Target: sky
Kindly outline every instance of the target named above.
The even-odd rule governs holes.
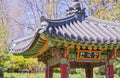
[[[24,37],[33,33],[33,30],[29,29],[31,28],[35,29],[37,25],[38,27],[40,24],[40,20],[38,15],[36,11],[34,11],[35,13],[36,19],[34,19],[34,15],[32,9],[31,9],[29,4],[27,4],[25,0],[7,0],[5,1],[9,4],[12,4],[12,6],[7,8],[9,8],[10,15],[8,15],[12,18],[15,18],[15,20],[25,25],[23,26],[16,26],[18,25],[14,24],[12,20],[11,21],[10,26],[11,24],[11,31],[13,31],[17,29],[18,27],[19,31],[18,29],[17,32],[18,36],[17,37],[13,37],[13,35],[11,35],[11,37],[16,39]],[[55,0],[58,1],[59,5],[58,3],[58,18],[65,18],[66,16],[66,9],[67,9],[71,6],[72,0],[71,0],[68,2],[65,1],[67,0]],[[91,12],[88,7],[87,4],[89,4],[89,0],[83,0],[81,4],[82,9],[83,8],[87,8],[85,10],[87,16],[92,15]],[[18,7],[22,8],[22,9],[21,13],[17,13],[15,9],[20,8]],[[38,4],[38,8],[39,6],[41,10],[41,4],[40,0],[36,0]],[[46,12],[45,11],[43,15],[46,16]],[[93,6],[93,10],[96,10],[95,6],[94,8]],[[14,16],[16,15],[16,17],[15,17],[11,17],[13,16],[14,13]],[[34,1],[32,0],[27,0],[30,1]],[[44,2],[45,3],[45,0],[43,0]],[[47,5],[43,5],[45,6]]]
[[[10,27],[11,25],[10,30],[11,32],[16,31],[16,33],[14,33],[14,36],[12,33],[10,39],[14,39],[12,40],[22,38],[33,33],[34,31],[30,29],[35,29],[37,28],[35,27],[40,25],[40,20],[38,15],[36,11],[34,11],[36,14],[35,13],[36,19],[34,19],[34,15],[32,10],[29,4],[27,4],[25,0],[6,0],[6,3],[11,6],[8,7],[9,10],[9,14],[10,18],[14,19],[18,22],[22,24],[24,24],[24,26],[19,26],[16,24],[15,24],[14,20],[10,20]],[[59,3],[58,6],[58,11],[57,9],[58,13],[58,19],[63,18],[67,17],[66,16],[66,10],[70,7],[71,7],[72,0],[69,1],[69,2],[65,0],[55,0]],[[82,8],[86,8],[86,10],[85,10],[87,15],[89,15],[88,10],[89,10],[87,6],[86,2],[83,1],[81,5]],[[38,3],[38,8],[39,6],[41,10],[41,4],[40,0],[36,0]],[[16,9],[20,11],[21,11],[21,13],[18,13],[16,10]],[[43,15],[47,17],[46,14],[46,13],[45,11]],[[29,0],[27,1],[32,1],[32,2],[35,0]],[[43,0],[44,2],[45,3],[46,3],[45,0]],[[89,0],[87,0],[88,3]],[[18,8],[20,7],[21,9]],[[45,4],[44,6],[46,6]],[[53,19],[52,17],[51,19]],[[22,11],[21,10],[22,8]]]

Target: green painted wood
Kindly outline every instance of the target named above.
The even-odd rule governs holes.
[[[109,65],[113,65],[114,61],[115,60],[109,60],[108,63]]]
[[[60,58],[53,56],[51,58],[47,59],[48,66],[52,66],[57,63],[60,63]]]
[[[54,39],[49,38],[53,41],[51,42],[55,42],[56,44],[54,44],[58,47],[62,47],[58,45],[57,46],[58,41],[59,42],[66,44],[71,44],[79,46],[87,46],[85,47],[91,46],[92,47],[97,46],[97,48],[103,47],[102,48],[108,47],[109,50],[112,46],[114,48],[118,47],[120,50],[120,44],[105,44],[107,43],[103,44],[99,44],[95,43],[97,44],[91,43],[85,43],[75,42],[62,39],[64,40],[62,40],[58,38],[57,39],[52,37]]]
[[[50,40],[48,44],[49,44],[49,45],[46,50],[45,52],[47,52],[51,47],[52,46],[56,46],[56,48],[61,49],[59,48],[63,48],[63,49],[67,47],[63,45],[65,44],[74,45],[75,47],[74,48],[70,48],[70,53],[69,58],[76,59],[76,51],[75,53],[76,49],[76,46],[82,46],[80,47],[84,46],[87,47],[91,46],[93,48],[96,46],[98,48],[102,47],[103,48],[107,47],[108,49],[108,50],[112,47],[115,49],[117,46],[119,50],[120,48],[120,44],[108,44],[104,43],[106,44],[101,44],[87,43],[88,42],[83,43],[76,41],[70,40],[64,39],[66,38],[62,39],[57,37],[51,36],[53,35],[48,35],[44,33],[42,33],[37,41],[34,46],[26,51],[19,54],[17,55],[22,55],[26,57],[31,56],[37,54],[39,49],[43,47],[41,46],[43,46],[45,41],[42,40],[42,38],[46,38]],[[102,55],[107,55],[110,53],[106,51],[104,51],[103,50]],[[61,44],[62,45],[58,45],[59,41]],[[59,52],[61,52],[60,50]]]
[[[69,63],[67,59],[63,58],[61,58],[60,61],[61,64],[68,64]]]

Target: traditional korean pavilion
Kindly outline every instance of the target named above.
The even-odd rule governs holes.
[[[113,61],[115,57],[120,57],[119,53],[120,45],[120,24],[100,19],[98,19],[92,16],[86,17],[85,10],[86,9],[81,9],[80,5],[79,0],[74,0],[72,4],[72,7],[67,10],[67,17],[62,19],[56,19],[54,20],[45,18],[43,15],[41,18],[41,27],[33,34],[24,38],[18,40],[14,40],[10,46],[10,52],[14,54],[15,55],[22,55],[27,58],[32,57],[38,58],[38,60],[43,62],[46,66],[46,78],[52,78],[53,76],[53,68],[58,67],[60,67],[61,74],[61,78],[69,78],[69,70],[72,68],[85,68],[86,78],[93,78],[93,69],[94,67],[98,67],[104,65],[106,70],[106,78],[114,78],[114,72]]]

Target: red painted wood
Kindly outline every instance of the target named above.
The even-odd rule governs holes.
[[[48,69],[46,69],[45,73],[45,77],[48,78]]]
[[[93,68],[91,68],[87,67],[85,70],[86,74],[86,78],[93,78]]]
[[[114,78],[114,66],[113,65],[109,65],[108,68],[108,72],[109,78]]]
[[[106,78],[114,78],[114,66],[112,64],[110,65],[109,61],[107,61],[105,66],[106,70]]]
[[[45,72],[45,74],[46,78],[53,78],[53,68],[49,67],[48,67]]]
[[[68,69],[68,64],[62,64],[60,65],[61,69],[61,78],[69,78]]]

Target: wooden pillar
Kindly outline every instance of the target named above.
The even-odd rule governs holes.
[[[109,78],[114,78],[114,66],[113,65],[109,65],[108,68],[109,70],[108,75],[109,73]]]
[[[65,59],[61,59],[61,60],[60,64],[61,62],[60,66],[61,74],[61,78],[69,78],[69,64],[67,60]]]
[[[86,77],[87,78],[93,78],[93,67],[89,64],[88,64],[85,69]]]
[[[45,74],[46,78],[53,78],[53,68],[51,67],[47,67],[46,72],[45,70]]]
[[[106,65],[105,69],[106,67],[106,78],[114,78],[114,70],[113,61],[108,60],[108,62],[107,60],[105,67]]]

